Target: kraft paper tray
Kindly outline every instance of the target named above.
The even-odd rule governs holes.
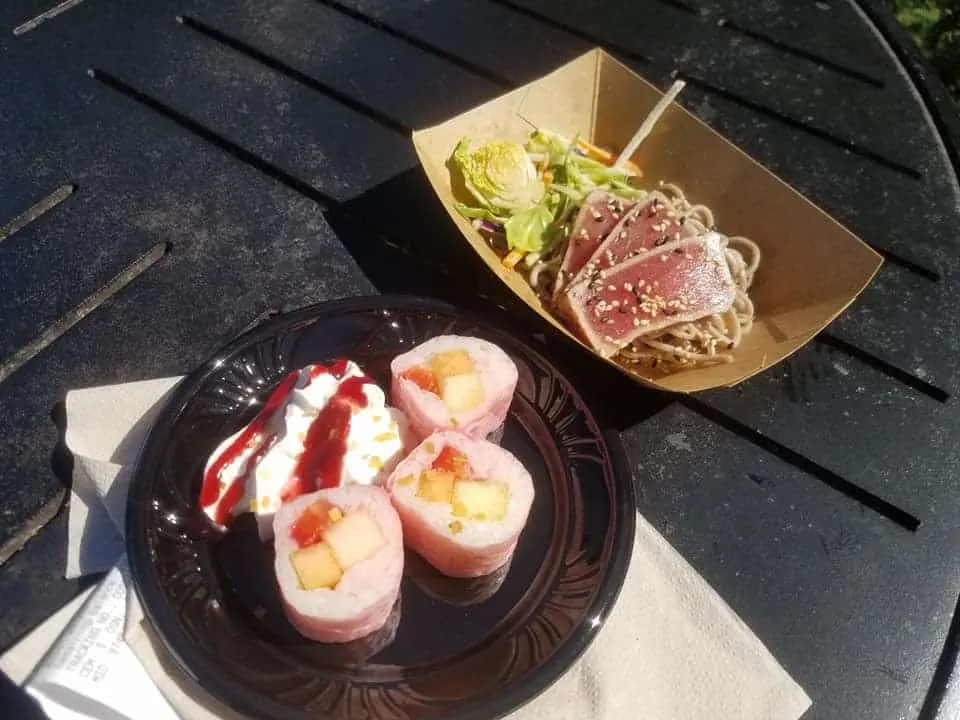
[[[692,202],[708,204],[722,233],[749,237],[759,245],[764,255],[750,293],[756,308],[756,326],[734,352],[735,362],[665,375],[655,370],[610,362],[640,383],[671,391],[692,392],[739,383],[789,356],[823,329],[860,294],[879,269],[883,259],[842,225],[685,109],[674,102],[632,158],[644,171],[641,187],[655,188],[657,181],[678,183]],[[413,142],[428,179],[456,225],[485,263],[525,302],[549,322],[573,338],[569,330],[546,309],[520,274],[503,266],[497,254],[479,232],[456,211],[447,163],[459,138],[466,135],[478,144],[491,139],[525,140],[536,126],[573,136],[577,134],[619,152],[663,94],[660,90],[601,50],[595,49],[537,80],[438,125],[413,132]]]

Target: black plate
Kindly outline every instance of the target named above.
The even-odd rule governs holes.
[[[148,437],[130,490],[127,514],[127,550],[136,587],[147,618],[174,660],[209,693],[252,718],[492,718],[501,716],[538,694],[562,674],[591,642],[615,600],[628,565],[635,523],[632,483],[616,433],[603,433],[577,392],[552,365],[523,341],[435,301],[374,296],[318,305],[263,323],[225,348],[179,384]],[[212,536],[197,503],[203,463],[219,442],[251,419],[260,402],[290,369],[349,356],[387,388],[389,359],[426,339],[447,332],[491,339],[513,357],[521,373],[501,443],[527,466],[536,482],[536,500],[511,565],[487,578],[459,582],[440,576],[416,556],[408,558],[398,607],[382,633],[346,646],[321,645],[300,637],[284,619],[272,570],[272,547],[258,543],[251,516],[242,517],[221,541]]]

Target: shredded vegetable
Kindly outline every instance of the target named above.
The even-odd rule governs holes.
[[[521,259],[529,267],[559,246],[567,235],[577,210],[591,190],[601,189],[628,200],[640,199],[646,193],[630,185],[630,178],[643,175],[638,167],[627,160],[622,167],[612,167],[615,154],[579,137],[570,139],[548,130],[540,129],[532,133],[525,144],[495,141],[473,148],[468,138],[460,139],[453,155],[453,165],[460,171],[465,186],[476,202],[470,204],[456,203],[458,211],[473,222],[474,227],[489,234],[504,233],[508,252],[502,263],[512,269]]]

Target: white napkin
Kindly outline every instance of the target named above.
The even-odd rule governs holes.
[[[796,720],[809,708],[810,700],[748,628],[646,520],[639,515],[631,563],[620,597],[594,643],[566,674],[540,696],[510,715],[510,720],[619,720],[630,716],[653,720],[701,720],[708,717],[729,720]],[[204,720],[234,716],[188,680],[156,652],[150,629],[130,617],[140,616],[133,591],[121,582],[125,565],[122,555],[123,510],[131,465],[166,392],[178,381],[173,378],[73,391],[67,395],[67,445],[76,457],[70,513],[70,540],[67,575],[85,574],[119,565],[103,582],[124,588],[128,603],[126,642],[168,702],[184,720]],[[100,612],[94,592],[84,603],[78,599],[53,616],[0,659],[0,668],[16,681],[31,683],[61,650],[54,642],[73,616]],[[125,676],[125,694],[138,695]]]

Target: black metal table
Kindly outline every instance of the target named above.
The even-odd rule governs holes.
[[[62,580],[69,457],[58,442],[59,402],[68,388],[183,373],[250,323],[287,307],[360,293],[414,292],[509,316],[517,331],[538,337],[622,429],[641,497],[640,509],[751,626],[815,700],[810,719],[960,717],[960,678],[951,679],[959,642],[960,413],[951,398],[960,380],[958,139],[960,118],[891,17],[875,2],[770,0],[180,0],[174,3],[118,0],[8,0],[0,5],[0,639],[2,650],[78,592],[82,583]],[[681,102],[831,212],[889,259],[874,283],[845,315],[789,361],[737,388],[680,399],[642,390],[585,358],[509,297],[459,239],[416,166],[408,131],[441,120],[546,71],[598,44],[664,87],[675,73],[689,80]]]

